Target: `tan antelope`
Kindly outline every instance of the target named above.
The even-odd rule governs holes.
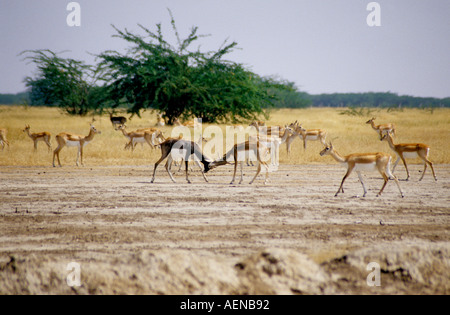
[[[394,137],[396,134],[396,128],[395,124],[389,123],[387,124],[377,125],[376,126],[374,122],[376,118],[374,116],[373,118],[367,121],[366,124],[370,124],[373,129],[380,134],[380,138],[381,137],[385,134],[389,133],[393,133]]]
[[[34,149],[35,153],[37,150],[37,146],[39,141],[43,141],[48,147],[48,148],[49,153],[52,149],[52,146],[50,142],[51,138],[51,134],[50,133],[45,131],[43,132],[35,133],[31,133],[30,130],[30,125],[26,125],[24,130],[22,131],[24,132],[33,140],[34,144]]]
[[[125,146],[125,150],[129,148],[133,151],[138,143],[142,144],[147,143],[152,149],[159,144],[155,143],[156,139],[165,140],[163,136],[161,131],[155,128],[149,128],[139,129],[134,131],[128,132],[126,130],[126,125],[122,125],[118,128],[129,141]]]
[[[394,144],[392,136],[389,132],[381,137],[381,141],[386,140],[391,148],[397,155],[397,159],[392,170],[393,173],[400,160],[402,160],[406,170],[407,176],[406,180],[409,180],[410,175],[405,158],[421,158],[424,162],[424,169],[421,177],[419,181],[423,179],[427,168],[427,164],[430,165],[434,179],[437,181],[437,178],[433,167],[433,163],[428,159],[430,148],[428,145],[420,143],[410,143]]]
[[[90,131],[88,136],[76,135],[77,134],[67,133],[64,132],[57,135],[56,138],[58,145],[58,147],[54,150],[53,155],[53,167],[55,167],[55,157],[57,157],[59,166],[61,167],[60,156],[60,152],[65,146],[72,147],[77,147],[78,149],[76,163],[77,166],[79,166],[79,158],[81,155],[81,165],[84,166],[83,161],[83,148],[89,143],[93,140],[96,134],[101,134],[101,132],[96,129],[93,125],[90,125]]]
[[[193,121],[189,121],[182,123],[180,122],[179,118],[176,118],[174,121],[174,122],[177,126],[193,128],[197,128],[199,125],[198,119],[194,119]]]
[[[265,126],[265,124],[264,122],[260,122],[256,121],[249,125],[249,126],[255,128],[258,134],[262,134],[264,136],[271,136],[276,135],[274,136],[279,136],[280,133],[284,133],[284,128],[281,126]]]
[[[381,195],[387,183],[390,178],[394,178],[403,199],[404,196],[397,178],[392,174],[390,170],[391,156],[385,153],[357,153],[344,156],[340,155],[333,147],[330,142],[320,153],[321,156],[330,155],[338,162],[348,169],[347,171],[335,196],[337,196],[340,192],[344,193],[343,185],[346,179],[354,169],[357,173],[364,190],[363,198],[366,196],[367,192],[361,173],[367,171],[378,171],[382,176],[384,180],[384,183],[381,189],[377,195],[377,197]]]
[[[5,145],[7,145],[9,147],[10,144],[8,140],[7,139],[7,130],[3,128],[0,128],[0,145],[2,148],[2,152],[4,149]]]
[[[271,156],[271,160],[273,165],[279,165],[279,149],[280,145],[286,142],[289,136],[290,136],[295,132],[291,128],[286,125],[284,129],[283,137],[279,135],[267,136],[260,134],[254,136],[250,136],[249,139],[250,142],[254,142],[258,141],[266,146],[270,150]],[[247,164],[248,166],[248,161]]]
[[[255,128],[256,132],[257,132],[256,136],[251,136],[253,141],[256,138],[260,137],[267,142],[272,142],[267,138],[277,139],[281,138],[279,137],[282,132],[284,136],[285,134],[285,128],[284,128],[280,126],[265,126],[265,123],[261,121],[254,121],[248,126]],[[247,166],[253,166],[253,162],[249,155],[247,161]],[[271,146],[270,143],[269,146]]]
[[[158,113],[157,116],[157,121],[156,126],[161,126],[159,127],[165,126],[165,119],[162,117],[162,113]]]
[[[229,164],[232,156],[235,162],[234,167],[234,171],[233,178],[230,184],[234,184],[235,179],[238,165],[239,163],[241,166],[241,176],[239,184],[241,184],[243,180],[243,164],[246,156],[252,153],[257,157],[258,165],[257,171],[254,177],[249,184],[252,184],[260,173],[262,164],[266,170],[266,175],[265,179],[264,184],[267,184],[268,179],[269,175],[269,167],[265,161],[269,153],[268,148],[258,141],[255,142],[251,141],[246,141],[246,142],[234,145],[232,149],[225,154],[221,160],[214,161],[210,164],[210,168],[214,168],[222,165]]]
[[[159,164],[167,158],[168,159],[165,165],[166,170],[170,177],[173,182],[176,183],[171,172],[171,167],[173,160],[172,154],[182,155],[184,162],[185,160],[186,174],[186,182],[191,183],[189,179],[188,173],[189,169],[188,165],[190,156],[195,154],[195,158],[203,164],[204,169],[200,168],[204,179],[207,183],[208,181],[205,175],[211,168],[210,166],[211,162],[204,156],[200,148],[196,143],[192,141],[184,140],[180,137],[178,138],[169,138],[160,144],[161,152],[161,157],[155,164],[152,178],[151,183],[154,183],[157,168]],[[173,151],[177,151],[176,153]]]
[[[303,141],[304,145],[304,149],[306,150],[307,146],[307,141],[319,141],[324,145],[326,145],[326,141],[327,133],[325,130],[319,129],[304,129],[297,121],[293,124],[291,124],[291,127],[295,133]]]
[[[265,126],[265,122],[263,121],[253,121],[249,126],[251,127],[252,126],[258,129],[259,127],[263,127]]]

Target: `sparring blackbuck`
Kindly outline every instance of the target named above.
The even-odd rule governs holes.
[[[249,184],[252,184],[260,173],[261,171],[261,166],[265,166],[266,174],[264,184],[267,184],[268,179],[269,175],[269,168],[266,162],[269,158],[269,149],[263,144],[259,141],[255,141],[248,141],[238,144],[234,145],[232,149],[225,154],[222,159],[215,161],[211,163],[210,168],[214,168],[221,165],[230,164],[230,161],[234,160],[234,171],[233,178],[230,184],[234,184],[235,179],[238,165],[239,163],[241,166],[241,176],[239,184],[241,184],[243,180],[243,166],[244,162],[250,153],[254,154],[257,157],[258,165],[257,171],[254,177]]]
[[[204,156],[198,144],[192,141],[184,140],[180,138],[169,138],[160,144],[161,152],[161,157],[155,164],[152,178],[151,183],[154,183],[156,172],[158,165],[162,162],[167,158],[168,159],[165,165],[165,167],[171,179],[174,183],[176,182],[171,172],[171,167],[173,160],[178,158],[180,155],[185,162],[186,172],[186,182],[191,183],[188,172],[189,170],[189,158],[193,155],[199,162],[203,164],[203,169],[200,168],[204,179],[207,183],[208,181],[205,175],[211,168],[210,166],[211,162],[208,158]]]

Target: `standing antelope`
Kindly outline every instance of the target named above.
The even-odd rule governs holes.
[[[390,170],[391,156],[385,153],[358,153],[342,156],[334,149],[331,143],[320,152],[320,156],[330,155],[338,162],[348,169],[347,171],[335,196],[337,196],[340,192],[344,193],[343,185],[345,180],[351,173],[354,169],[356,171],[364,190],[363,198],[366,196],[367,192],[361,173],[363,171],[373,171],[377,170],[382,176],[384,180],[384,183],[381,189],[377,195],[377,197],[381,195],[387,183],[390,178],[394,178],[403,199],[404,196],[397,178],[392,174]]]
[[[162,118],[162,113],[158,113],[157,116],[157,121],[156,126],[165,126],[165,121],[163,117]]]
[[[35,153],[37,150],[37,146],[39,141],[41,141],[45,142],[48,147],[48,151],[50,152],[52,148],[52,146],[50,142],[51,136],[52,135],[48,132],[44,131],[45,132],[35,133],[31,133],[30,130],[30,125],[26,125],[24,130],[22,131],[24,132],[33,140],[34,144],[34,149]]]
[[[194,154],[197,159],[204,165],[204,169],[200,168],[204,179],[207,183],[208,181],[205,175],[211,168],[210,166],[211,162],[204,156],[199,146],[195,142],[186,140],[182,140],[181,138],[169,138],[160,144],[161,150],[161,157],[155,164],[154,168],[153,177],[150,183],[154,183],[157,168],[160,163],[168,157],[165,167],[172,181],[176,183],[170,170],[171,170],[172,160],[173,162],[172,151],[176,150],[180,153],[183,152],[184,154],[183,158],[185,162],[186,172],[186,182],[191,183],[188,176],[188,169],[189,157]]]
[[[58,147],[54,150],[53,155],[53,167],[55,167],[55,157],[57,157],[59,166],[62,167],[59,154],[62,149],[66,146],[71,147],[78,147],[77,157],[76,161],[76,165],[79,166],[78,160],[81,154],[81,165],[84,166],[83,161],[83,147],[92,141],[96,134],[101,134],[101,132],[96,129],[93,125],[90,125],[90,131],[88,136],[77,135],[69,133],[61,133],[56,136],[57,144],[58,142]]]
[[[385,134],[392,132],[395,137],[395,135],[396,129],[395,124],[389,123],[387,124],[377,125],[376,126],[374,122],[376,118],[374,116],[373,118],[367,121],[366,124],[370,124],[374,130],[380,134],[380,138],[381,137]]]
[[[243,164],[245,159],[242,155],[243,153],[246,157],[249,153],[253,153],[257,158],[258,162],[258,166],[256,174],[249,184],[252,184],[257,177],[261,171],[261,164],[265,167],[266,171],[266,175],[264,183],[265,184],[267,183],[269,174],[269,168],[265,160],[269,152],[267,147],[263,144],[258,141],[246,141],[246,142],[234,145],[234,147],[224,155],[222,159],[215,161],[211,163],[210,168],[212,168],[223,165],[228,164],[232,156],[233,156],[235,162],[234,167],[234,171],[233,178],[230,184],[234,184],[235,179],[238,165],[239,163],[241,166],[241,176],[239,184],[241,184],[243,180]]]
[[[126,118],[122,116],[118,116],[114,117],[112,113],[110,113],[110,120],[115,130],[119,129],[117,128],[124,125],[127,121],[127,119]]]
[[[157,144],[154,143],[157,138],[164,140],[164,138],[160,130],[154,128],[150,128],[140,129],[130,132],[125,131],[126,126],[122,124],[118,129],[122,131],[123,135],[130,141],[125,145],[125,149],[131,147],[133,152],[137,143],[141,143],[141,145],[144,143],[148,143],[151,148],[154,148]]]
[[[433,164],[428,158],[430,148],[428,145],[420,143],[400,144],[394,144],[391,134],[389,132],[383,136],[380,135],[381,141],[386,140],[391,148],[397,155],[397,159],[392,170],[393,173],[401,158],[405,167],[407,174],[407,179],[409,181],[410,175],[405,158],[416,158],[420,157],[424,162],[424,168],[423,173],[419,181],[423,179],[427,168],[427,164],[430,165],[435,181],[438,181],[433,167]]]
[[[264,136],[260,134],[254,136],[250,136],[249,139],[250,142],[254,142],[258,141],[266,146],[270,151],[271,155],[272,165],[279,165],[279,148],[281,144],[285,143],[289,136],[295,132],[289,127],[285,125],[283,137],[279,135],[275,136]],[[248,161],[247,164],[248,166]]]
[[[3,151],[5,146],[6,144],[9,148],[10,143],[9,142],[6,138],[7,134],[7,130],[2,128],[0,128],[0,146],[2,147],[2,151]]]
[[[307,140],[314,141],[319,141],[324,145],[326,145],[326,140],[327,132],[321,129],[311,129],[307,130],[302,127],[302,125],[300,125],[296,122],[297,123],[291,124],[291,129],[292,127],[294,131],[299,137],[299,138],[303,140],[304,145],[304,149],[306,150],[307,144]]]

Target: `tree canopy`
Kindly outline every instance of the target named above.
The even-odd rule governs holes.
[[[20,53],[27,56],[24,59],[37,64],[37,73],[35,78],[28,77],[25,79],[26,85],[30,91],[30,99],[31,105],[40,105],[55,106],[63,108],[68,113],[74,115],[85,115],[92,111],[99,110],[101,103],[99,99],[103,97],[100,92],[101,87],[97,86],[95,83],[98,78],[98,73],[95,67],[88,65],[81,61],[68,58],[62,58],[56,53],[50,50],[31,50]]]
[[[204,36],[198,34],[198,27],[193,27],[187,38],[181,39],[172,17],[171,24],[177,39],[177,45],[173,46],[164,38],[161,24],[157,24],[155,33],[139,24],[145,36],[134,34],[128,31],[115,28],[118,33],[114,36],[127,41],[131,46],[125,55],[115,51],[108,51],[99,55],[101,66],[108,68],[106,79],[111,97],[116,106],[126,106],[129,112],[139,115],[140,111],[151,108],[160,111],[170,124],[178,117],[186,118],[191,117],[201,118],[205,122],[217,122],[249,120],[265,114],[265,109],[272,106],[275,95],[269,89],[291,90],[289,86],[271,79],[261,77],[247,69],[241,64],[226,60],[223,57],[237,48],[237,42],[225,43],[216,51],[203,52],[199,50],[189,50],[192,45]]]

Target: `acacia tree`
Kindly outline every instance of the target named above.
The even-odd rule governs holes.
[[[115,106],[126,106],[129,112],[139,115],[141,110],[155,109],[163,113],[171,125],[177,117],[187,118],[194,116],[200,118],[205,122],[222,122],[254,119],[266,113],[265,109],[271,106],[274,96],[269,92],[269,88],[288,88],[285,84],[259,77],[240,64],[225,60],[223,57],[234,50],[237,45],[236,41],[230,44],[225,43],[216,51],[202,53],[199,49],[192,51],[188,49],[203,36],[198,34],[198,28],[194,26],[186,39],[180,39],[174,20],[171,14],[171,24],[177,39],[177,47],[173,46],[163,37],[161,24],[156,24],[156,33],[140,25],[146,36],[134,34],[126,30],[120,30],[114,27],[117,32],[114,36],[129,42],[131,46],[125,54],[114,51],[107,51],[99,55],[101,61],[100,65],[105,69],[110,98],[115,102]]]
[[[25,82],[30,91],[30,100],[32,105],[39,105],[56,106],[61,108],[71,115],[85,115],[92,111],[101,111],[108,102],[105,92],[105,87],[96,86],[96,82],[102,75],[95,66],[88,65],[81,61],[68,58],[62,58],[56,53],[50,50],[28,50],[21,53],[21,55],[27,54],[24,59],[37,65],[37,73],[34,78],[30,77],[25,78]]]

